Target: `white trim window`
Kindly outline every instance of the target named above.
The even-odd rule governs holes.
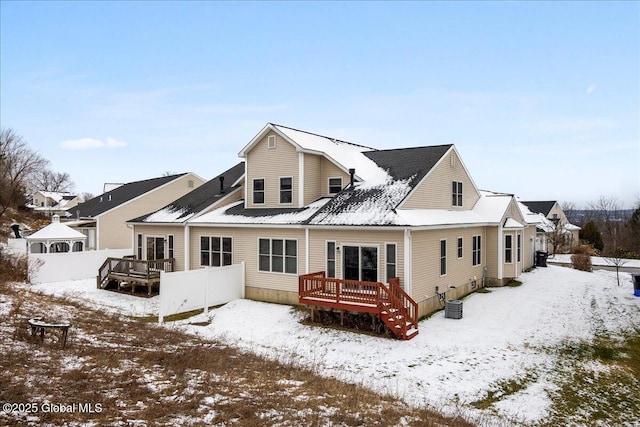
[[[387,243],[385,248],[386,264],[385,263],[386,271],[386,280],[388,284],[391,279],[397,277],[397,243]]]
[[[138,232],[137,237],[137,259],[142,261],[143,257],[143,252],[144,248],[143,243],[143,234]]]
[[[457,240],[457,257],[458,259],[462,259],[463,257],[463,237],[458,237]]]
[[[463,203],[463,195],[462,182],[453,181],[452,184],[452,206],[462,207]]]
[[[519,232],[517,235],[517,262],[521,262],[522,244],[522,236]]]
[[[481,235],[477,235],[472,237],[472,266],[476,266],[482,264],[482,245],[481,241],[482,241]]]
[[[511,234],[507,234],[503,237],[505,237],[504,244],[504,257],[505,263],[512,263],[513,261],[513,237]]]
[[[332,278],[336,277],[336,241],[326,241],[326,277]]]
[[[265,178],[258,178],[253,180],[253,204],[265,204]]]
[[[168,257],[169,259],[173,259],[174,257],[174,235],[171,234],[167,236],[168,242]]]
[[[328,193],[331,195],[339,193],[343,188],[343,181],[341,177],[331,177],[333,178],[328,178]]]
[[[293,177],[280,177],[280,204],[293,204]]]
[[[297,274],[297,240],[260,238],[258,244],[258,270],[264,272],[270,272],[290,274]]]
[[[217,267],[221,266],[232,265],[232,251],[233,243],[231,237],[211,236],[200,236],[200,267]]]
[[[447,273],[447,240],[445,239],[441,239],[440,242],[440,276],[445,276]]]

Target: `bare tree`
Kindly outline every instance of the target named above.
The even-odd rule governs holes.
[[[619,273],[619,269],[626,264],[627,260],[625,258],[625,251],[620,248],[615,248],[610,254],[609,256],[605,258],[606,262],[616,268],[617,282],[618,286],[620,286]]]
[[[561,205],[562,210],[567,218],[567,221],[572,224],[577,224],[580,222],[580,218],[578,216],[577,211],[576,204],[572,202],[563,202]]]
[[[24,202],[25,191],[29,186],[30,181],[35,174],[47,167],[48,161],[29,148],[23,138],[10,128],[4,128],[0,130],[0,217],[4,214],[9,207],[14,207]]]
[[[85,202],[95,197],[95,195],[89,192],[84,192],[80,195],[79,200],[80,198],[81,202]]]
[[[31,183],[32,189],[31,187],[32,192],[39,191],[62,192],[69,192],[74,190],[74,183],[72,182],[68,173],[64,172],[55,172],[45,169],[35,175]]]
[[[623,234],[623,229],[624,223],[620,217],[621,205],[619,201],[613,196],[607,196],[601,195],[598,200],[589,204],[589,207],[592,211],[594,215],[594,220],[602,232],[605,253],[613,253],[614,250],[619,247],[619,239]]]

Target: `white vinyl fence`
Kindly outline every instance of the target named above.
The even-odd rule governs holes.
[[[120,258],[134,253],[131,249],[112,249],[108,250],[56,253],[28,254],[30,270],[31,275],[30,280],[33,283],[43,283],[94,278],[98,275],[98,270],[105,260],[109,257]],[[35,267],[40,263],[40,267]]]
[[[209,307],[226,303],[236,299],[244,298],[245,281],[244,272],[244,262],[235,265],[220,267],[207,267],[202,269],[177,272],[161,272],[160,281],[160,295],[158,320],[161,324],[166,316],[201,309],[206,313]]]

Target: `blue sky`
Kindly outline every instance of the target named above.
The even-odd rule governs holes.
[[[37,2],[1,1],[0,6],[0,124],[18,132],[51,163],[51,169],[70,173],[78,192],[102,193],[103,182],[125,182],[158,176],[166,172],[193,172],[208,180],[239,161],[237,154],[268,121],[378,148],[455,144],[479,188],[518,194],[523,200],[556,200],[583,205],[604,195],[614,196],[627,208],[640,198],[640,2],[220,2]]]

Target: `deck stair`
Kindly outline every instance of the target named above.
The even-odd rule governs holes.
[[[366,312],[377,316],[397,338],[404,340],[412,339],[418,334],[417,303],[401,288],[399,278],[390,279],[388,286],[380,282],[369,282],[339,279],[326,277],[325,272],[318,272],[299,276],[299,303],[310,306],[329,308],[353,312]]]

